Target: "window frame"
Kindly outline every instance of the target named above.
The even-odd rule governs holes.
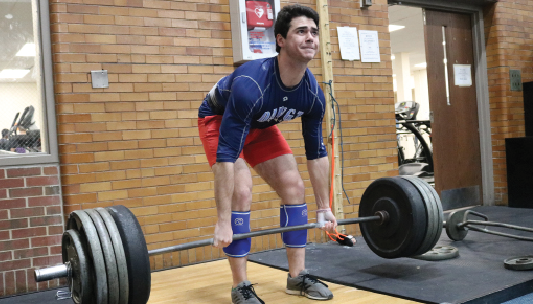
[[[0,167],[27,165],[35,165],[42,164],[59,163],[56,121],[54,85],[50,24],[50,17],[48,5],[48,1],[35,0],[38,19],[37,33],[33,33],[39,36],[38,40],[40,44],[41,58],[40,62],[41,68],[41,77],[40,82],[42,94],[41,94],[43,110],[43,116],[46,121],[43,127],[46,131],[41,133],[41,141],[47,142],[48,152],[41,152],[20,154],[14,155],[8,154],[0,156]]]

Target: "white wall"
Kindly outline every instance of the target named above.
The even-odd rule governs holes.
[[[425,69],[413,71],[414,84],[415,88],[415,101],[420,104],[420,108],[417,117],[418,120],[429,120],[429,101],[428,90],[427,75],[427,71],[428,70]]]

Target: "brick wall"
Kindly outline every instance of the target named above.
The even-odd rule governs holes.
[[[507,193],[506,159],[505,148],[505,138],[521,137],[525,136],[523,97],[523,92],[511,92],[509,70],[516,69],[521,71],[522,82],[533,81],[533,21],[533,0],[500,0],[497,3],[485,9],[485,30],[488,70],[492,142],[495,186],[495,203],[504,205],[508,204]]]
[[[213,176],[206,161],[197,131],[197,109],[206,94],[218,79],[234,70],[232,55],[229,0],[180,1],[140,0],[121,1],[83,0],[52,0],[50,6],[62,186],[65,215],[74,210],[121,204],[131,208],[140,221],[150,250],[209,237],[213,234],[216,215],[213,188]],[[379,31],[382,63],[341,62],[335,30],[331,31],[333,48],[336,97],[342,109],[345,160],[344,181],[352,206],[345,201],[346,217],[355,217],[360,196],[370,181],[382,176],[395,175],[396,151],[387,4],[387,0],[377,0],[369,10],[359,10],[358,1],[331,0],[330,4],[331,30],[341,25]],[[279,227],[279,198],[258,176],[254,175],[252,229]],[[311,210],[316,209],[305,163],[300,123],[296,122],[280,124],[280,128],[293,149],[307,186],[307,199]],[[152,258],[152,268],[157,269],[220,257],[221,251],[207,247]],[[281,238],[277,235],[253,238],[253,251],[282,247]],[[109,89],[91,89],[90,70],[108,70]],[[320,58],[310,62],[311,71],[321,80]],[[324,236],[311,230],[309,240],[325,240]],[[316,8],[315,1],[303,0],[297,2]],[[355,226],[350,226],[348,233],[356,233]]]
[[[58,169],[58,165],[53,166],[37,166],[14,168],[0,168],[0,297],[16,294],[48,289],[56,287],[60,284],[59,280],[38,283],[34,281],[33,269],[61,263],[61,236],[63,232],[63,224]]]

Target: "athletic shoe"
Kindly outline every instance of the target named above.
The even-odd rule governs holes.
[[[233,304],[265,304],[265,302],[260,299],[256,294],[254,290],[253,285],[250,281],[243,281],[236,286],[238,287],[233,288],[231,294]]]
[[[328,286],[324,283],[309,274],[307,270],[302,270],[298,276],[294,278],[291,278],[289,273],[287,280],[287,286],[286,293],[293,295],[301,295],[311,299],[318,300],[329,300],[333,298],[332,292],[327,288]]]

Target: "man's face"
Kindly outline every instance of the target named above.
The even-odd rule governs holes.
[[[290,27],[287,33],[287,37],[285,39],[278,33],[277,41],[279,46],[293,59],[304,62],[309,62],[314,56],[318,50],[319,42],[319,37],[318,35],[319,31],[317,26],[312,19],[305,16],[299,16],[291,20]]]

